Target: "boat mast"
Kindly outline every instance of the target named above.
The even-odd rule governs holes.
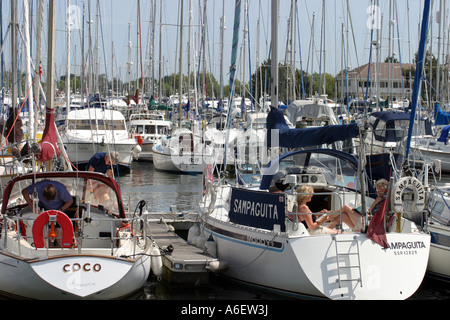
[[[68,113],[70,110],[70,59],[71,37],[71,1],[67,0],[67,9],[68,7],[67,14],[67,65],[66,86],[66,109]]]
[[[220,92],[219,97],[223,104],[224,94],[224,79],[223,81],[224,73],[223,67],[224,53],[224,41],[225,21],[225,0],[223,0],[222,7],[221,29],[221,48],[220,57],[221,55],[220,64]]]
[[[405,156],[405,160],[407,160],[409,156],[409,152],[414,124],[416,110],[417,106],[421,82],[421,78],[423,69],[423,65],[425,54],[425,48],[426,44],[428,27],[430,11],[430,0],[425,0],[423,12],[422,24],[421,29],[421,35],[419,45],[418,55],[414,80],[414,86],[411,107],[410,125],[408,131],[408,135]]]
[[[160,105],[162,102],[162,95],[161,80],[162,74],[161,76],[162,62],[162,36],[161,38],[162,32],[162,19],[163,9],[162,11],[163,6],[163,2],[161,0],[160,7],[160,12],[159,37],[159,50],[158,69],[158,100]]]
[[[438,40],[437,42],[438,46],[437,61],[436,84],[436,88],[437,92],[436,96],[436,100],[437,102],[439,98],[438,98],[441,93],[440,90],[440,71],[441,67],[440,65],[441,45],[441,41],[442,37],[441,34],[443,14],[442,13],[443,8],[443,4],[442,0],[440,0],[439,5],[439,11],[437,19],[438,23]]]
[[[28,96],[27,98],[28,106],[29,124],[28,128],[29,132],[29,136],[33,144],[36,139],[35,135],[36,129],[36,124],[34,120],[33,89],[33,83],[32,78],[30,48],[30,41],[29,16],[29,0],[23,0],[23,7],[24,29],[23,33],[25,45],[26,55],[26,88]]]
[[[239,38],[240,16],[241,10],[241,0],[235,0],[235,6],[233,30],[232,50],[230,71],[229,84],[228,112],[227,117],[227,130],[225,146],[224,161],[224,168],[226,168],[227,164],[228,144],[231,125],[232,110],[234,91],[234,84],[236,69],[237,50],[238,46]]]
[[[141,33],[142,35],[141,26],[141,13],[140,0],[138,0],[138,17],[137,15],[138,23],[138,42],[139,50],[137,50],[138,58],[138,64],[140,67],[141,79],[140,96],[139,110],[141,110],[142,105],[140,104],[144,103],[144,107],[145,107],[144,94],[144,80],[143,63],[142,42],[142,38]],[[139,87],[137,81],[137,87]],[[139,78],[139,76],[137,80],[138,82]],[[137,70],[137,74],[139,73]]]
[[[184,9],[184,0],[181,0],[181,9],[180,30],[180,47],[179,68],[179,80],[178,78],[179,84],[178,82],[179,90],[179,96],[178,115],[178,127],[181,128],[182,102],[182,76],[183,56],[183,27],[184,19],[183,21]]]
[[[272,45],[271,44],[272,49],[271,70],[271,101],[272,107],[278,108],[278,24],[279,4],[279,0],[271,0],[271,13],[272,15],[271,19],[272,23],[271,41]]]
[[[55,0],[49,0],[48,27],[48,48],[47,79],[47,95],[46,104],[47,108],[52,108],[54,103],[54,91],[55,69],[54,63],[55,47],[55,18],[54,20],[55,12]]]
[[[12,68],[12,82],[11,86],[12,98],[12,108],[13,110],[17,108],[18,90],[18,86],[17,63],[17,49],[16,51],[17,43],[17,13],[16,15],[17,7],[17,0],[12,0],[11,3],[11,25],[10,23],[11,29],[11,46]]]
[[[128,64],[127,62],[128,67],[127,71],[128,71],[127,75],[128,85],[128,95],[132,94],[131,93],[131,79],[132,67],[133,63],[131,60],[132,49],[131,34],[131,23],[128,23]]]
[[[37,5],[37,14],[38,18],[37,20],[36,43],[36,59],[35,66],[37,72],[39,69],[42,65],[42,35],[43,29],[44,9],[43,0],[38,0]],[[34,95],[34,101],[36,101],[37,106],[36,110],[40,110],[40,81],[35,81],[33,85],[34,85],[33,91]]]

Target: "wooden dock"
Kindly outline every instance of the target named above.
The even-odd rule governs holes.
[[[201,249],[190,244],[173,230],[172,225],[177,231],[177,227],[186,232],[195,222],[195,215],[188,217],[172,213],[149,213],[147,217],[147,221],[151,236],[159,248],[164,252],[162,256],[163,268],[162,278],[169,283],[174,284],[181,284],[200,285],[209,283],[210,272],[208,268],[208,264],[218,259],[206,253]]]
[[[158,222],[165,223],[171,225],[178,231],[188,231],[191,226],[195,223],[197,217],[197,213],[193,212],[151,212],[147,214],[147,221],[153,223],[160,223]]]

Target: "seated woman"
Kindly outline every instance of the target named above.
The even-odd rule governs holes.
[[[307,185],[303,185],[298,188],[297,192],[300,193],[297,198],[298,206],[297,213],[304,213],[301,215],[299,215],[300,221],[305,224],[310,234],[335,234],[339,232],[337,230],[322,226],[325,222],[329,220],[328,214],[323,219],[315,220],[314,214],[312,213],[307,204],[307,202],[311,201],[314,191],[312,187]]]
[[[346,223],[354,232],[361,232],[364,228],[363,217],[357,210],[353,208],[348,205],[344,205],[341,209],[333,211],[327,211],[328,214],[333,213],[342,213],[342,221]],[[377,192],[378,196],[371,206],[368,212],[369,215],[373,215],[377,212],[382,201],[386,197],[388,188],[388,181],[385,179],[379,179],[376,183]],[[330,216],[332,218],[330,223],[337,224],[340,220],[340,214],[331,214]]]

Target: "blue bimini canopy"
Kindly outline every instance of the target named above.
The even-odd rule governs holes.
[[[272,130],[278,130],[279,134],[279,145],[274,147],[297,148],[316,146],[324,144],[330,144],[337,141],[344,141],[351,138],[357,137],[359,134],[359,129],[357,124],[341,125],[331,125],[322,127],[318,127],[299,129],[290,129],[286,123],[282,111],[272,107],[267,117],[267,146],[272,148]]]

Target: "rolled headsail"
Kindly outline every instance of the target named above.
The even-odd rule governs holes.
[[[44,162],[45,161],[49,161],[53,159],[53,157],[59,157],[59,152],[56,128],[55,121],[54,122],[55,113],[54,109],[47,107],[46,110],[46,124],[43,135],[42,142],[38,143],[32,145],[31,150],[36,156],[37,160]]]

